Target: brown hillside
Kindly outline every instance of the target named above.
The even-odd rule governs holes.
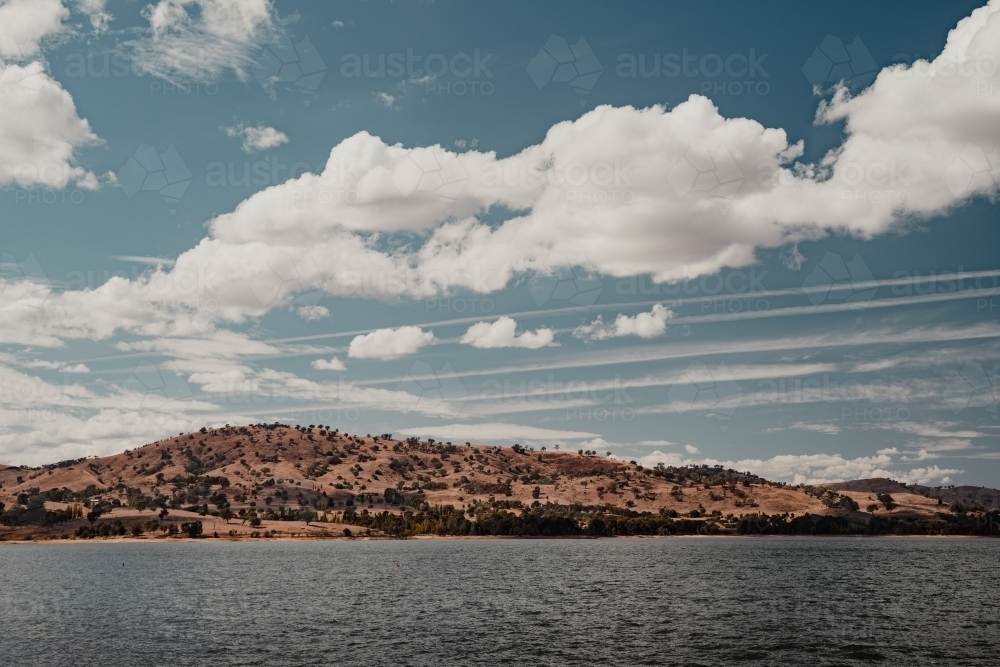
[[[637,465],[587,454],[505,448],[343,433],[320,426],[261,425],[215,428],[176,436],[116,455],[62,462],[38,468],[0,467],[0,503],[37,512],[98,505],[108,510],[103,517],[148,519],[164,506],[172,519],[201,518],[210,522],[205,531],[247,531],[243,518],[252,510],[258,516],[309,507],[333,521],[348,507],[396,513],[434,505],[451,505],[460,510],[494,499],[529,506],[536,503],[605,505],[655,513],[664,510],[695,518],[713,515],[734,520],[749,513],[846,515],[851,508],[840,501],[842,495],[853,498],[864,512],[878,493],[891,492],[901,511],[930,516],[941,509],[935,500],[902,487],[860,486],[855,482],[823,488],[784,486],[749,474],[709,467],[649,470]],[[264,521],[262,528],[304,532],[323,529],[294,522]],[[85,517],[58,524],[53,530],[66,531],[86,523]],[[224,520],[223,508],[235,514],[235,524]],[[0,526],[0,533],[19,529]]]

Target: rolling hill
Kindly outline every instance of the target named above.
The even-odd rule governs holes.
[[[111,456],[65,461],[35,468],[0,466],[0,539],[92,536],[104,528],[104,534],[158,536],[197,532],[235,538],[253,536],[341,536],[345,532],[379,535],[421,534],[606,534],[661,534],[677,532],[786,532],[779,528],[810,516],[814,533],[821,517],[830,526],[862,531],[883,523],[927,526],[956,521],[952,506],[985,513],[996,508],[997,491],[972,487],[940,490],[906,485],[888,480],[859,480],[821,486],[791,486],[720,467],[648,468],[586,452],[544,451],[417,439],[395,439],[389,434],[350,434],[325,426],[255,425],[215,427],[171,437]]]

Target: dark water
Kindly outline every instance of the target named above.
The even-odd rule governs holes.
[[[320,542],[79,543],[0,546],[0,665],[49,665],[508,665],[996,665],[1000,664],[1000,541],[912,539],[675,539]]]

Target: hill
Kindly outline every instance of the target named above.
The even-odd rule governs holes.
[[[968,532],[963,513],[952,512],[944,491],[902,485],[888,480],[863,480],[823,486],[791,486],[721,467],[649,468],[584,452],[537,451],[516,446],[512,448],[344,433],[326,426],[297,427],[279,423],[207,429],[172,437],[112,456],[65,461],[36,468],[0,466],[0,539],[129,535],[162,536],[189,533],[226,537],[379,535],[446,534],[511,534],[522,535],[825,532],[882,532],[905,525],[910,532]],[[974,510],[967,498],[994,499],[985,490],[952,493]]]

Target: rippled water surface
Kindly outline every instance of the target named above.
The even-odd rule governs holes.
[[[7,665],[471,665],[733,665],[1000,665],[1000,541],[967,539],[672,538],[591,540],[416,540],[406,541],[107,543],[0,545],[0,664]]]

